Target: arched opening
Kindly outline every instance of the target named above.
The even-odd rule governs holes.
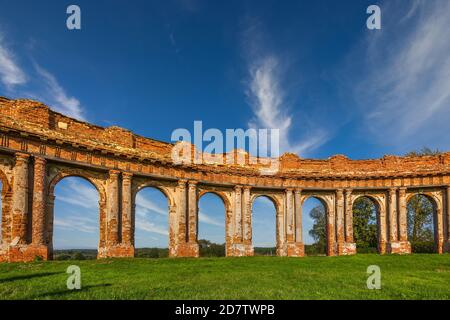
[[[207,257],[221,257],[225,256],[225,218],[226,214],[224,201],[220,196],[214,193],[208,192],[200,197],[198,207],[198,238],[200,249],[200,256]]]
[[[303,219],[302,228],[303,240],[305,247],[305,255],[327,255],[327,209],[326,205],[322,199],[315,197],[309,197],[302,204]]]
[[[153,187],[145,187],[137,192],[135,196],[135,257],[158,258],[168,257],[169,229],[169,203],[165,194],[157,188]]]
[[[77,260],[92,259],[96,259],[99,241],[99,194],[96,188],[88,179],[75,176],[70,176],[58,181],[53,191],[55,196],[53,212],[53,230],[50,242],[53,248],[53,259],[58,260],[67,260],[72,259]]]
[[[2,179],[0,179],[0,190],[1,194],[0,199],[0,245],[2,244],[3,238],[3,218],[4,220],[3,213],[3,201],[4,193]]]
[[[437,235],[436,230],[436,215],[437,213],[435,201],[430,197],[422,194],[416,194],[409,198],[407,205],[407,225],[408,239],[411,244],[412,253],[433,253],[437,251],[437,243],[436,239]]]
[[[276,254],[277,241],[276,234],[276,217],[277,213],[275,201],[267,196],[257,196],[252,203],[252,239],[255,255],[275,256]]]
[[[372,198],[365,196],[361,196],[354,201],[352,209],[353,215],[353,233],[354,241],[356,244],[357,253],[375,253],[379,252],[378,240],[379,238],[379,209],[377,203]]]

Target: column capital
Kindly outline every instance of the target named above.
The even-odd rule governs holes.
[[[242,185],[235,185],[234,187],[235,191],[241,191],[243,187]]]
[[[303,190],[300,188],[295,188],[294,191],[295,194],[301,194]]]
[[[198,183],[198,181],[194,180],[189,180],[188,183],[189,187],[192,188],[196,187]]]
[[[15,153],[16,162],[17,161],[27,162],[29,160],[30,156],[31,155],[24,153],[19,152]]]
[[[338,196],[342,196],[344,191],[342,188],[338,188],[340,189],[336,189],[336,193]]]
[[[396,192],[398,188],[396,187],[390,187],[392,188],[388,188],[390,189],[388,190],[390,194],[392,194],[396,193]]]
[[[117,176],[121,173],[120,172],[119,170],[112,169],[110,170],[109,171],[109,175],[112,177],[119,177]]]
[[[245,190],[250,191],[252,187],[247,185],[242,187],[244,190],[245,192]]]
[[[125,179],[131,179],[133,177],[133,173],[127,172],[122,172],[121,175],[122,173],[122,178]]]
[[[293,192],[294,190],[294,188],[292,187],[287,187],[286,189],[285,187],[285,192]]]
[[[47,160],[45,158],[41,157],[34,156],[34,161],[36,165],[38,163],[43,165],[46,164]]]
[[[179,180],[178,181],[178,186],[180,187],[184,187],[185,189],[187,182],[187,180],[185,179],[181,179]]]
[[[353,189],[348,188],[344,190],[345,194],[347,195],[351,195],[353,191]]]
[[[407,187],[400,187],[399,189],[399,193],[405,194],[407,189]]]

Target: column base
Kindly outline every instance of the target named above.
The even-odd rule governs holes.
[[[390,254],[410,254],[411,252],[411,245],[409,241],[396,241],[394,242],[390,242],[386,244],[386,252]]]
[[[199,257],[199,244],[195,242],[187,242],[189,243],[184,243],[175,245],[174,247],[169,250],[169,256],[172,257]]]
[[[357,243],[344,242],[336,244],[338,245],[336,249],[337,255],[353,255],[357,253],[356,244]]]
[[[43,245],[17,245],[15,246],[3,246],[0,250],[0,262],[31,262],[37,260],[51,260],[51,250],[47,246]]]
[[[228,245],[227,247],[226,254],[227,257],[236,257],[253,256],[254,254],[254,249],[252,244],[236,243]]]
[[[118,245],[114,246],[102,247],[99,248],[97,257],[98,259],[111,258],[127,258],[134,257],[135,253],[135,249],[134,246],[128,245]]]
[[[304,248],[304,244],[301,242],[296,242],[292,243],[288,243],[287,246],[287,256],[292,257],[304,257],[305,255]]]
[[[443,253],[450,253],[450,240],[448,241],[444,241],[443,244]]]

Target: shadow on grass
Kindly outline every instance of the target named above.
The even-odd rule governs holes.
[[[10,277],[8,278],[0,279],[0,283],[4,283],[9,282],[23,280],[27,280],[35,278],[45,277],[55,275],[57,274],[61,274],[63,272],[47,272],[43,273],[38,273],[26,275],[22,275]]]
[[[56,297],[73,294],[90,291],[89,290],[91,289],[98,288],[110,287],[112,284],[107,283],[109,284],[104,284],[92,285],[82,286],[80,290],[71,290],[65,289],[67,290],[61,290],[48,293],[44,293],[33,297],[33,299],[37,299],[49,297]]]

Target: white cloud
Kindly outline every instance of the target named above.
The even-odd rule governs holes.
[[[325,129],[309,124],[303,126],[302,132],[296,132],[296,142],[292,138],[293,120],[290,114],[291,108],[286,98],[290,94],[284,90],[286,83],[285,75],[283,71],[287,69],[286,62],[281,63],[281,58],[274,54],[268,54],[268,50],[262,47],[261,44],[264,40],[260,30],[261,24],[257,21],[251,21],[248,28],[244,32],[244,50],[247,57],[248,63],[249,80],[246,84],[246,91],[249,101],[254,113],[254,117],[249,122],[250,128],[279,129],[280,153],[287,151],[303,155],[310,152],[319,147],[327,141],[328,135]]]
[[[199,211],[199,221],[207,224],[222,227],[224,227],[224,223],[217,220],[209,216],[204,213]]]
[[[167,227],[159,226],[152,222],[151,222],[144,218],[139,216],[136,216],[136,228],[147,232],[155,233],[163,235],[168,236],[168,232]]]
[[[405,7],[403,2],[386,3],[382,6],[383,18],[382,30],[375,34],[369,32],[363,49],[359,48],[365,56],[364,74],[360,85],[356,86],[355,95],[363,113],[366,127],[374,136],[385,144],[391,144],[405,149],[437,144],[446,147],[450,146],[447,137],[450,133],[448,125],[450,118],[450,44],[448,32],[448,23],[450,19],[450,1],[409,1],[409,7]]]
[[[72,215],[66,218],[55,215],[54,225],[58,228],[66,230],[78,231],[81,232],[90,233],[94,234],[99,232],[98,222],[93,219],[85,217],[78,215]]]
[[[84,115],[84,111],[81,105],[79,100],[74,97],[70,97],[61,86],[58,82],[55,76],[37,64],[35,64],[35,68],[37,73],[42,79],[45,85],[46,89],[45,94],[50,102],[54,104],[52,107],[57,111],[80,120],[85,120]]]
[[[78,206],[88,209],[98,209],[98,205],[99,197],[97,190],[87,182],[83,183],[79,180],[73,179],[68,178],[65,185],[61,188],[61,193],[60,195],[57,188],[56,193],[58,191],[57,200],[62,201],[66,203]]]
[[[27,78],[25,74],[16,62],[16,58],[13,53],[6,46],[3,35],[0,33],[0,78],[3,84],[8,88],[12,88],[13,86],[23,84],[27,82]]]
[[[161,215],[166,216],[168,215],[168,208],[164,209],[160,207],[153,202],[147,198],[141,193],[136,194],[136,212],[139,214],[144,215],[148,213],[154,212]]]

